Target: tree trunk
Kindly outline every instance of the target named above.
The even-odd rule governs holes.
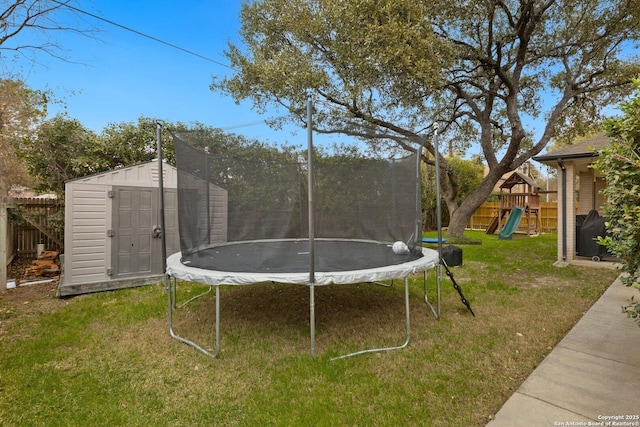
[[[491,194],[496,184],[502,175],[507,172],[501,168],[496,168],[485,177],[478,188],[453,212],[450,211],[450,220],[447,232],[447,237],[461,237],[465,231],[468,221],[479,206],[482,205]]]
[[[454,212],[450,216],[450,220],[447,232],[447,236],[451,238],[457,237],[461,237],[464,232],[469,219],[475,211],[477,207],[474,207],[468,203],[464,203]]]

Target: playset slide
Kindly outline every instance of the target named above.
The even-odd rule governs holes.
[[[512,240],[512,235],[518,228],[520,222],[522,218],[525,208],[520,208],[514,205],[509,215],[506,224],[500,232],[498,236],[500,240]]]

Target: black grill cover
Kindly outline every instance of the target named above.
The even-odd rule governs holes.
[[[600,236],[603,237],[606,235],[605,217],[600,216],[596,210],[591,210],[586,216],[582,225],[580,228],[580,232],[577,237],[578,241],[578,255],[587,257],[600,256],[607,253],[607,249],[598,243],[596,239]]]

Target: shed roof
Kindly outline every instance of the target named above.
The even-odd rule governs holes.
[[[525,184],[529,185],[532,189],[540,187],[532,178],[516,170],[508,177],[504,181],[500,186],[501,190],[505,188],[509,189],[519,184]]]
[[[125,185],[132,186],[154,186],[158,183],[159,177],[159,167],[157,159],[150,161],[130,166],[117,168],[102,172],[72,179],[65,182],[65,185],[78,183],[93,184]],[[177,180],[177,171],[175,167],[166,163],[163,160],[163,181],[170,187],[175,188]]]
[[[555,162],[559,159],[580,159],[598,157],[601,150],[609,146],[610,142],[609,138],[602,134],[579,142],[574,144],[562,147],[545,154],[533,157],[533,159],[542,163]]]

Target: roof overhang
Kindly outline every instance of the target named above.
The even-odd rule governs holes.
[[[595,159],[599,157],[600,151],[610,145],[610,141],[605,135],[600,135],[569,146],[563,147],[546,154],[532,157],[532,159],[552,167],[559,167],[559,161],[565,162],[568,161],[575,165],[580,169],[584,168],[593,163]]]

